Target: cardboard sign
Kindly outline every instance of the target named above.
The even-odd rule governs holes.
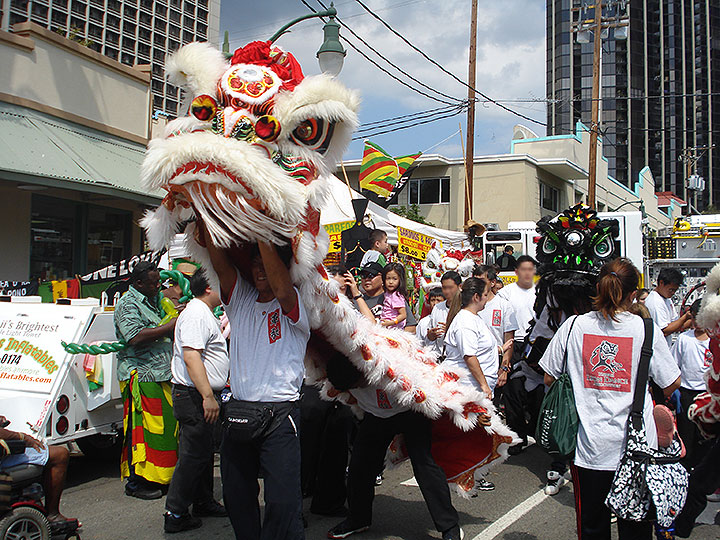
[[[7,390],[49,393],[60,371],[68,356],[61,345],[61,340],[72,341],[88,320],[92,307],[64,309],[60,306],[54,306],[45,304],[29,305],[6,303],[0,310],[0,390]]]
[[[323,225],[330,238],[328,253],[339,253],[341,250],[341,235],[342,231],[349,229],[355,224],[355,221],[345,221]]]
[[[398,241],[398,253],[404,255],[423,261],[426,259],[427,254],[432,247],[433,243],[437,242],[439,248],[441,248],[440,241],[430,236],[408,229],[399,226],[397,227]]]

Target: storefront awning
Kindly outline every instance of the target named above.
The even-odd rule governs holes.
[[[140,168],[146,147],[74,123],[22,107],[0,102],[0,178],[24,183],[109,194],[150,204],[157,204],[164,194],[158,192],[147,192],[140,184]]]

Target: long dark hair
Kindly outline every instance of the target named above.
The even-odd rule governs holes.
[[[637,291],[639,282],[639,271],[628,258],[618,258],[604,265],[600,272],[597,284],[597,294],[592,298],[593,308],[602,314],[607,319],[617,320],[615,314],[624,310],[630,296],[633,292]]]
[[[399,284],[396,290],[398,292],[407,299],[407,295],[406,276],[405,268],[402,264],[398,263],[389,263],[383,268],[382,275],[383,282],[383,286],[385,289],[386,277],[389,271],[394,271],[398,274],[399,278]]]
[[[483,278],[469,277],[462,283],[461,288],[452,299],[447,302],[449,309],[445,328],[447,330],[455,317],[460,310],[468,306],[476,293],[482,297],[489,283]]]

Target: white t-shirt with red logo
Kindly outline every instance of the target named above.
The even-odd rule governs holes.
[[[498,345],[502,346],[504,343],[504,333],[512,331],[517,331],[519,327],[515,317],[515,311],[511,303],[506,299],[496,294],[491,300],[486,303],[484,308],[478,314],[490,330],[495,338]]]
[[[710,339],[700,340],[696,337],[694,329],[690,329],[678,335],[677,339],[671,350],[681,372],[681,386],[689,390],[702,391],[706,390],[705,374],[709,369],[713,360],[713,355],[709,347],[710,343]]]
[[[459,382],[473,386],[479,391],[483,391],[475,378],[468,370],[465,356],[475,356],[490,389],[494,391],[498,378],[499,360],[498,349],[493,335],[481,318],[465,309],[461,309],[455,317],[448,329],[445,341],[446,358],[443,365],[447,365],[455,367],[462,371],[468,371],[468,376],[460,378]]]
[[[296,290],[297,306],[290,314],[284,314],[277,298],[265,303],[257,301],[259,293],[253,285],[244,280],[238,272],[235,285],[229,300],[225,307],[232,329],[230,337],[230,386],[234,398],[247,401],[272,402],[294,401],[299,399],[301,387],[305,373],[304,360],[310,329],[308,317],[301,299]]]
[[[379,387],[371,385],[363,388],[354,388],[349,391],[356,398],[358,405],[362,410],[379,418],[388,418],[397,414],[410,410],[409,407],[401,405],[388,393]]]
[[[644,339],[644,324],[641,318],[628,312],[616,313],[617,321],[607,320],[599,312],[591,312],[577,317],[569,339],[568,334],[574,317],[569,318],[560,328],[551,341],[539,364],[545,372],[557,379],[562,374],[564,353],[567,341],[568,356],[567,371],[571,378],[580,424],[578,432],[575,462],[578,466],[594,470],[615,471],[624,449],[627,422],[632,405],[642,344]],[[662,388],[670,386],[681,374],[671,354],[660,328],[655,325],[653,337],[653,353],[649,367],[649,376]],[[657,449],[657,435],[652,412],[654,406],[648,392],[644,402],[644,423],[648,444]]]

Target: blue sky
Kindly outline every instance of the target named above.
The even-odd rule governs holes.
[[[545,94],[545,0],[479,0],[478,24],[477,75],[476,88],[496,99],[542,99]],[[369,7],[417,46],[462,80],[466,80],[469,36],[470,0],[364,0]],[[362,98],[360,121],[365,123],[443,106],[406,88],[383,73],[347,46],[348,50],[343,70],[339,77],[346,85],[360,91]],[[363,10],[355,0],[339,0],[335,3],[340,18],[359,35],[393,62],[424,83],[449,95],[462,99],[467,98],[467,89],[419,55]],[[221,34],[229,30],[231,51],[253,40],[267,39],[286,22],[309,12],[300,0],[223,0],[221,10]],[[518,118],[494,105],[480,102],[476,108],[475,155],[483,155],[509,152],[512,127],[521,122],[540,135],[545,135],[545,128]],[[425,150],[456,132],[460,121],[465,131],[465,114],[405,130],[371,138],[394,156]],[[322,21],[312,18],[293,27],[292,32],[281,37],[277,43],[297,57],[307,75],[318,73],[319,69],[315,54],[323,40]],[[537,120],[546,121],[545,103],[540,102],[507,103],[507,105]],[[432,151],[451,157],[462,155],[459,133]],[[345,157],[349,159],[362,157],[362,141],[352,142]],[[344,28],[340,32],[390,71],[397,73],[354,39]],[[307,0],[309,4],[319,8],[316,0]]]

